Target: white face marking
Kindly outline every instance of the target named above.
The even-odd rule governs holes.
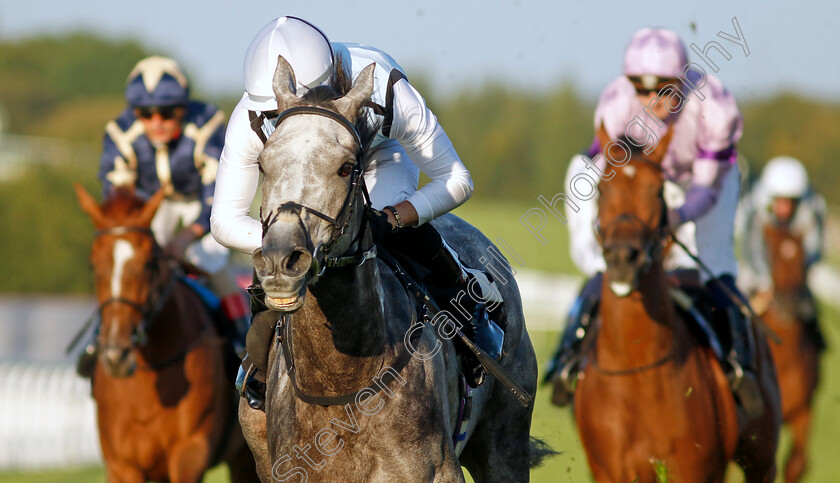
[[[121,283],[125,265],[134,255],[134,248],[127,240],[119,240],[114,243],[113,262],[113,266],[111,282],[111,297],[119,297],[121,290]]]
[[[623,282],[610,282],[609,286],[615,295],[622,297],[629,295],[632,290],[631,284]]]
[[[635,175],[636,171],[636,167],[634,166],[629,165],[624,167],[624,172],[628,177],[633,178]]]
[[[793,240],[787,239],[782,242],[780,249],[781,254],[784,259],[792,259],[797,254],[798,250],[797,244]]]

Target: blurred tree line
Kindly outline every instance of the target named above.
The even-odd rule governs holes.
[[[512,199],[534,201],[539,194],[550,197],[565,189],[563,182],[568,159],[588,146],[593,136],[592,121],[594,100],[583,97],[572,83],[564,83],[549,91],[529,92],[494,82],[439,97],[410,69],[409,76],[424,94],[473,175],[476,199]],[[59,36],[0,41],[0,105],[5,133],[54,138],[89,144],[98,153],[104,125],[124,108],[123,91],[126,76],[137,61],[153,52],[135,40],[107,40],[84,32]],[[97,197],[100,189],[96,177],[98,157],[86,165],[47,168],[36,164],[15,179],[0,179],[0,227],[0,292],[90,292],[92,285],[87,259],[93,232],[90,222],[77,205],[71,182],[78,181]],[[816,188],[825,194],[831,204],[840,203],[840,195],[832,189],[839,175],[833,168],[833,154],[840,151],[840,105],[786,93],[739,103],[745,116],[745,134],[739,146],[755,172],[773,155],[788,154],[801,158],[810,171]],[[201,97],[201,79],[191,79],[195,96],[216,103],[229,114],[240,93],[218,98]]]

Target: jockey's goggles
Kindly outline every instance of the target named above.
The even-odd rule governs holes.
[[[155,114],[159,114],[163,120],[171,120],[182,115],[183,113],[184,106],[180,105],[174,105],[170,106],[144,107],[135,107],[135,116],[142,119],[151,119]]]
[[[661,77],[654,75],[628,75],[627,78],[632,84],[638,95],[644,96],[648,95],[652,92],[658,92],[669,85],[676,85],[680,80],[676,78]]]

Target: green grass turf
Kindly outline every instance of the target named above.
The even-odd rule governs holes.
[[[549,272],[576,273],[568,254],[568,238],[566,226],[550,215],[542,232],[547,241],[544,246],[519,222],[519,218],[531,208],[540,206],[535,198],[534,203],[484,200],[472,200],[456,210],[456,214],[479,228],[493,241],[500,237],[525,261],[525,268]],[[835,482],[840,480],[840,439],[834,435],[840,426],[840,372],[840,311],[825,307],[822,322],[830,347],[823,360],[822,384],[816,400],[816,412],[811,442],[811,468],[804,482]],[[537,394],[532,429],[532,435],[545,439],[560,454],[532,472],[532,482],[588,482],[590,478],[585,456],[578,437],[570,410],[557,408],[550,404],[548,388],[540,388]],[[0,474],[0,483],[58,483],[105,482],[102,468],[85,468],[55,472],[15,473]],[[531,336],[536,350],[541,370],[552,353],[558,337],[556,332],[532,332]],[[228,482],[226,469],[218,468],[211,471],[205,481],[211,483]],[[785,455],[789,446],[787,435],[784,433],[780,453]],[[741,481],[737,470],[732,472],[728,481]]]
[[[525,263],[524,268],[549,272],[577,273],[569,255],[567,227],[549,213],[541,233],[546,242],[543,246],[519,220],[531,208],[543,209],[535,197],[533,203],[523,202],[484,200],[471,200],[452,212],[478,228],[500,248],[515,269],[519,269],[520,265],[496,238],[501,237],[506,243]],[[538,218],[534,216],[531,221],[536,224]]]
[[[840,310],[825,308],[822,321],[830,347],[823,360],[822,384],[816,399],[816,409],[811,444],[810,472],[806,475],[805,482],[833,483],[840,480],[840,439],[836,434],[840,419],[840,360]],[[536,396],[536,403],[532,427],[532,435],[545,439],[556,451],[563,452],[532,472],[532,481],[537,483],[582,482],[591,481],[584,453],[574,426],[570,410],[550,406],[548,388],[540,388]],[[0,483],[72,483],[105,482],[102,468],[87,468],[59,472],[13,473],[0,475]],[[557,340],[557,332],[536,332],[531,334],[541,369],[551,353]],[[216,468],[204,480],[210,483],[228,482],[226,468]],[[780,455],[786,454],[789,443],[788,434],[783,434]],[[734,466],[727,481],[741,481],[740,473]]]

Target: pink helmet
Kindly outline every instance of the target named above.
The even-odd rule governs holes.
[[[680,74],[687,62],[686,51],[678,35],[670,30],[655,28],[644,28],[635,33],[626,50],[624,58],[624,74],[630,76],[654,75],[659,77],[674,78]]]

